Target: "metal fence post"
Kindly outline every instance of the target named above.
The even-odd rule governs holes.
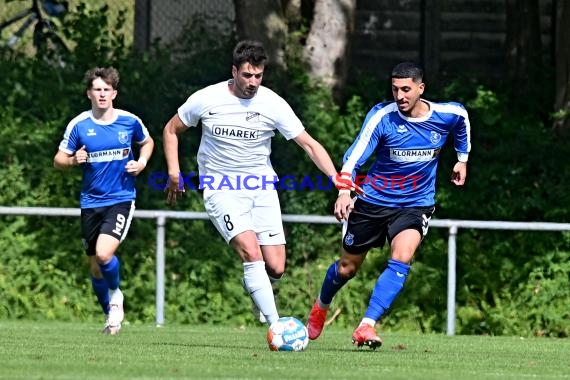
[[[164,311],[165,289],[165,248],[164,250],[165,242],[165,227],[166,217],[163,215],[159,215],[156,222],[157,226],[156,239],[156,324],[158,328],[164,324]]]
[[[448,273],[447,306],[447,335],[452,337],[455,333],[455,313],[456,303],[455,299],[456,293],[456,237],[458,229],[456,225],[449,226],[448,249]]]

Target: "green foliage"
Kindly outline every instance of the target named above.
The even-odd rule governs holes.
[[[125,12],[114,20],[107,18],[108,7],[83,4],[64,17],[61,30],[73,50],[59,52],[61,61],[32,57],[17,51],[0,49],[1,92],[6,95],[0,109],[0,205],[77,207],[81,175],[79,170],[57,171],[52,168],[53,157],[68,121],[89,106],[82,81],[85,71],[95,65],[112,65],[120,69],[121,81],[116,105],[140,116],[156,141],[155,153],[138,182],[137,209],[165,209],[164,195],[147,185],[149,173],[166,171],[162,146],[162,127],[191,93],[200,87],[229,77],[231,50],[236,37],[203,20],[192,20],[175,46],[163,46],[157,41],[148,52],[133,51],[119,31],[125,26]],[[521,108],[513,109],[507,92],[470,78],[456,78],[427,94],[427,99],[461,101],[470,113],[473,148],[466,187],[458,188],[448,181],[456,157],[451,142],[443,151],[439,169],[436,218],[564,222],[569,219],[568,168],[560,162],[570,148],[544,125],[540,116]],[[567,235],[555,232],[461,230],[458,235],[457,333],[568,336],[568,287],[570,240]],[[23,217],[0,216],[0,245],[4,257],[0,267],[0,318],[103,320],[89,284],[87,267],[79,236],[79,218]],[[166,242],[166,317],[167,322],[254,325],[249,299],[241,287],[242,268],[238,257],[221,238],[209,221],[168,220]],[[265,84],[284,96],[303,121],[308,132],[325,146],[340,169],[343,154],[354,139],[370,106],[386,99],[386,85],[374,83],[366,73],[360,73],[342,105],[335,104],[328,89],[309,78],[296,34],[287,45],[287,72],[268,67]],[[405,287],[392,310],[382,321],[382,329],[444,332],[446,323],[447,231],[432,228],[417,254]],[[327,268],[338,256],[341,242],[339,225],[286,224],[288,255],[286,276],[275,286],[280,313],[304,318],[316,296]],[[128,320],[132,323],[152,322],[155,317],[155,221],[136,219],[119,251]],[[354,326],[361,318],[376,279],[386,265],[387,248],[372,250],[360,271],[337,296],[333,304],[336,326]],[[295,143],[276,137],[271,160],[280,176],[309,177],[315,185],[322,174]],[[331,215],[336,190],[280,190],[283,213]],[[183,135],[180,153],[183,172],[197,171],[196,154],[201,132],[196,128]],[[203,212],[201,192],[189,190],[176,209]]]

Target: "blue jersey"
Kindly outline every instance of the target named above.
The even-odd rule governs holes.
[[[422,100],[431,106],[428,114],[420,118],[409,118],[400,113],[395,102],[380,103],[373,107],[367,115],[357,138],[345,154],[342,172],[352,174],[355,182],[360,184],[366,194],[365,201],[388,207],[419,207],[435,205],[435,194],[436,172],[440,152],[449,134],[453,134],[455,150],[459,161],[466,162],[470,151],[470,125],[467,112],[461,104],[452,102],[448,103],[437,103]],[[375,160],[366,175],[357,172],[374,152],[376,156]]]
[[[148,131],[140,119],[136,116],[128,112],[116,109],[116,119],[108,123],[104,123],[94,118],[91,111],[82,112],[69,123],[59,146],[59,150],[72,155],[84,145],[88,155],[87,162],[81,165],[83,173],[82,187],[80,197],[80,208],[86,208],[103,207],[127,201],[131,201],[136,198],[135,177],[126,172],[125,166],[127,162],[134,159],[132,148],[133,142],[142,143],[149,137]]]

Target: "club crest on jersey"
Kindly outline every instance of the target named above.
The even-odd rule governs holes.
[[[118,134],[118,138],[120,143],[122,144],[126,144],[128,141],[128,133],[125,131],[119,131]]]
[[[434,145],[438,143],[441,139],[441,134],[437,132],[433,131],[431,131],[430,136],[430,140]]]
[[[247,112],[246,117],[246,121],[251,122],[259,122],[259,118],[260,114],[257,112]]]
[[[354,235],[352,233],[348,233],[345,235],[344,242],[347,246],[349,246],[353,245],[354,241]]]

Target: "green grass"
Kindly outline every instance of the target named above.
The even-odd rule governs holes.
[[[524,379],[570,379],[570,339],[469,336],[457,336],[384,333],[384,346],[375,351],[354,348],[350,341],[351,330],[329,327],[320,339],[310,343],[307,351],[298,353],[270,352],[265,344],[265,327],[191,326],[181,325],[158,328],[153,326],[125,325],[119,336],[105,336],[99,333],[100,325],[51,322],[3,321],[0,325],[0,379],[222,379],[435,379],[439,380]]]

